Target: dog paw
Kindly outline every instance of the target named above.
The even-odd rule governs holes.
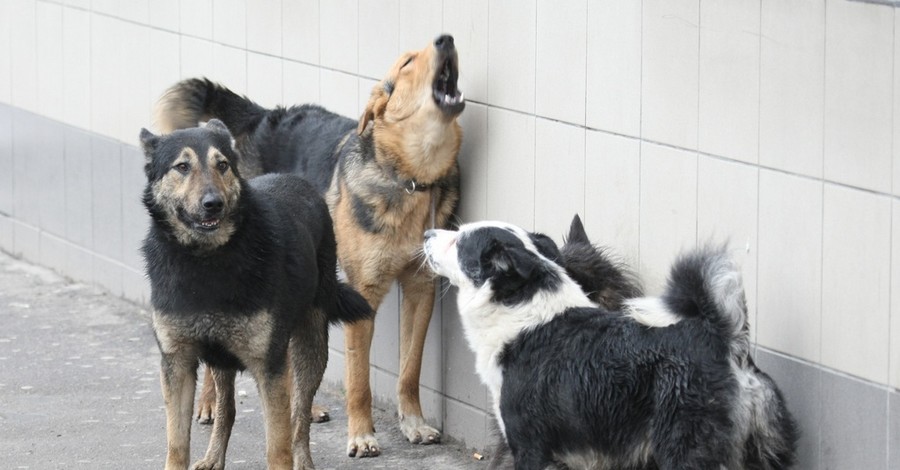
[[[203,403],[202,401],[198,403],[197,409],[196,418],[199,424],[207,425],[212,424],[214,420],[213,416],[213,406],[207,403]]]
[[[351,437],[348,443],[347,453],[349,457],[357,457],[361,458],[368,457],[375,457],[381,454],[377,442],[373,434],[364,434],[366,435]]]
[[[224,461],[219,462],[221,461],[210,459],[205,458],[199,461],[198,461],[191,466],[191,470],[222,470],[225,468]]]
[[[419,416],[405,416],[400,418],[400,426],[403,433],[410,443],[417,444],[427,445],[439,443],[441,439],[440,432],[426,423],[423,417]]]
[[[311,422],[316,423],[322,423],[330,421],[330,415],[328,409],[322,406],[314,404],[311,409]]]

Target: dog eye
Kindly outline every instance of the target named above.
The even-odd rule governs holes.
[[[182,173],[186,173],[190,170],[190,166],[187,162],[182,162],[175,165],[174,168],[178,171]]]
[[[415,57],[414,56],[410,56],[404,63],[401,67],[401,69],[406,67],[408,65],[413,61]]]
[[[219,171],[224,173],[229,167],[229,166],[228,162],[224,161],[219,161],[216,165],[216,167]]]

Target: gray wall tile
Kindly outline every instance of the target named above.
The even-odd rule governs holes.
[[[444,351],[444,373],[453,379],[446,381],[446,387],[444,391],[447,395],[465,404],[482,409],[488,409],[489,404],[487,388],[482,384],[475,370],[475,356],[469,347],[462,328],[456,303],[457,288],[446,288],[446,282],[442,285],[441,292],[446,292],[441,301],[443,312],[442,318],[443,322],[442,328]]]
[[[20,110],[16,110],[13,114],[12,130],[13,134],[13,214],[19,220],[39,227],[39,179],[40,161],[36,157],[37,135],[37,117],[32,113]]]
[[[887,441],[887,419],[886,415],[888,392],[884,389],[845,376],[824,372],[822,376],[822,392],[821,453],[820,468],[835,469],[846,469],[855,468],[871,470],[886,469]]]
[[[13,208],[13,188],[14,180],[13,165],[12,108],[0,104],[0,213],[12,214]]]
[[[103,256],[94,256],[93,263],[93,277],[92,281],[109,291],[113,295],[122,296],[123,292],[123,266],[117,262]]]
[[[127,299],[142,305],[148,305],[150,300],[150,286],[149,281],[144,274],[143,270],[135,270],[126,268],[122,270],[122,284],[123,296]]]
[[[395,282],[379,307],[375,322],[375,326],[370,357],[370,362],[385,370],[395,374],[399,373],[399,321],[400,289]]]
[[[94,137],[91,143],[92,165],[92,186],[93,210],[92,214],[93,226],[93,250],[114,260],[121,261],[123,249],[121,218],[122,214],[120,145],[113,141],[100,137]]]
[[[62,239],[47,232],[42,231],[40,234],[40,264],[48,267],[60,273],[66,274],[66,260],[69,243]]]
[[[467,447],[483,450],[494,446],[494,437],[490,432],[489,422],[493,419],[482,410],[448,398],[445,402],[445,414],[443,422],[443,432],[463,441]]]
[[[64,126],[55,121],[44,118],[38,118],[36,128],[36,140],[35,155],[37,166],[34,172],[40,175],[39,179],[35,180],[31,183],[37,186],[40,195],[39,200],[39,212],[40,228],[58,236],[65,236],[65,195]]]
[[[150,218],[141,200],[146,180],[143,169],[145,159],[141,150],[136,147],[123,144],[121,148],[122,157],[121,162],[122,220],[123,251],[122,260],[125,265],[143,273],[144,269],[143,259],[140,251],[140,246],[149,226]]]
[[[900,391],[894,390],[889,393],[888,434],[888,469],[896,469],[900,468]]]
[[[798,469],[813,469],[818,468],[820,447],[821,401],[821,370],[770,352],[760,348],[757,352],[757,366],[772,377],[784,395],[789,410],[797,421],[800,431],[800,439],[798,443]]]
[[[14,222],[12,218],[0,213],[0,250],[8,252],[12,252],[14,248],[14,234],[13,224]]]
[[[93,273],[94,255],[87,249],[74,244],[70,244],[67,249],[66,258],[66,275],[81,282],[93,282]]]
[[[40,232],[36,227],[29,224],[23,223],[17,220],[13,220],[13,248],[12,253],[17,256],[20,256],[29,261],[39,263],[40,261]]]
[[[83,247],[88,248],[93,246],[93,215],[91,143],[92,137],[88,132],[71,127],[66,127],[64,131],[65,173],[65,213],[66,235],[68,240]]]

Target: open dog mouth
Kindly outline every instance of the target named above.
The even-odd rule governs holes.
[[[458,74],[458,69],[455,54],[444,59],[442,66],[433,83],[433,96],[438,107],[446,114],[454,116],[462,112],[465,106],[465,101],[463,93],[457,88]]]
[[[216,231],[221,226],[221,218],[207,215],[199,216],[200,217],[190,215],[183,209],[178,209],[178,217],[184,225],[200,232],[207,233]]]

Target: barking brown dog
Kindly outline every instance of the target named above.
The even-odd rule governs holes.
[[[419,382],[423,348],[434,301],[434,283],[419,255],[425,228],[446,226],[459,197],[459,173],[457,159],[463,133],[456,119],[466,104],[457,86],[458,60],[452,36],[442,35],[422,50],[402,54],[374,90],[359,121],[337,115],[313,104],[268,110],[206,79],[191,79],[178,83],[166,92],[157,106],[157,122],[163,132],[192,126],[212,118],[222,119],[232,132],[243,155],[242,174],[289,172],[302,174],[326,197],[335,225],[339,261],[350,283],[376,310],[394,281],[398,281],[403,293],[400,323],[400,374],[398,385],[400,427],[410,442],[428,444],[440,441],[440,433],[424,421],[419,398]],[[374,435],[369,377],[369,357],[374,321],[360,321],[345,328],[347,407],[349,418],[348,455],[364,457],[381,453]],[[207,378],[203,398],[210,401],[212,383]]]

